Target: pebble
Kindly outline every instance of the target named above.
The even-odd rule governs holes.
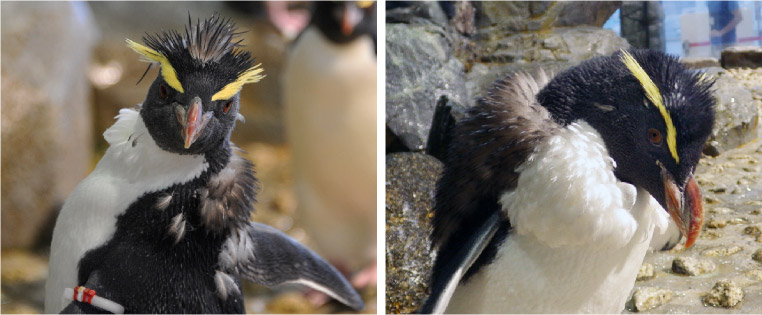
[[[748,235],[759,236],[762,234],[762,230],[761,232],[759,226],[746,226],[748,227],[744,228],[744,233]]]
[[[671,267],[672,271],[676,273],[691,276],[695,276],[710,273],[716,270],[716,265],[711,261],[705,260],[701,260],[691,257],[679,257],[674,259]]]
[[[712,197],[707,196],[704,198],[704,202],[707,204],[719,204],[720,202],[721,201],[717,199]]]
[[[721,194],[726,192],[726,188],[724,187],[715,187],[717,188],[712,188],[708,190],[711,192]]]
[[[632,296],[632,304],[636,312],[637,311],[646,311],[657,307],[669,302],[674,297],[674,293],[672,290],[650,287],[643,287],[635,290]]]
[[[702,239],[709,240],[713,240],[722,237],[722,233],[716,230],[710,230],[706,231],[703,231],[700,235],[699,237]]]
[[[719,247],[711,249],[708,249],[701,252],[702,255],[707,256],[713,257],[720,256],[720,257],[729,256],[739,252],[743,250],[744,249],[739,246],[734,246],[730,247]]]
[[[762,249],[757,249],[752,255],[752,259],[758,262],[762,263]]]
[[[711,209],[708,212],[712,214],[726,214],[734,212],[734,210],[728,208],[722,207],[715,207]]]
[[[721,219],[711,219],[706,222],[705,226],[708,228],[714,229],[723,228],[727,225],[727,220]]]
[[[719,307],[729,308],[734,306],[743,300],[744,296],[743,290],[730,280],[722,280],[717,282],[709,293],[703,297],[705,305]]]
[[[637,275],[636,280],[637,281],[643,281],[652,279],[655,275],[654,272],[654,268],[652,264],[648,263],[643,263],[645,264],[642,264]]]

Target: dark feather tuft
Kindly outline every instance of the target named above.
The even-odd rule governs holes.
[[[239,49],[241,41],[240,36],[243,32],[239,32],[230,18],[221,18],[216,13],[204,21],[198,20],[194,25],[189,14],[189,22],[185,28],[185,32],[181,33],[176,30],[164,31],[153,35],[147,34],[143,36],[143,40],[147,46],[166,56],[172,66],[176,69],[180,82],[185,82],[184,77],[190,74],[199,72],[212,73],[221,86],[235,80],[244,72],[254,66],[254,60],[251,56],[250,52]]]

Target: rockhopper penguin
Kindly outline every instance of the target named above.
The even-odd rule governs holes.
[[[352,281],[358,286],[375,285],[376,267],[376,173],[377,65],[375,51],[376,4],[371,1],[326,2],[315,2],[310,24],[298,38],[290,51],[283,74],[283,94],[284,116],[288,142],[291,149],[295,192],[298,199],[298,220],[316,242],[318,252],[341,269],[356,274]]]
[[[65,203],[57,220],[51,248],[50,274],[46,287],[45,313],[91,313],[108,311],[135,313],[244,313],[240,278],[270,286],[285,283],[301,283],[317,289],[358,310],[364,307],[363,301],[349,284],[331,265],[302,245],[273,228],[249,221],[257,187],[251,163],[240,155],[236,146],[228,140],[238,115],[240,91],[244,84],[257,82],[264,76],[248,52],[240,49],[238,34],[230,20],[215,15],[204,21],[189,22],[184,32],[173,31],[144,36],[145,46],[127,39],[127,45],[148,61],[160,65],[160,74],[151,85],[144,102],[135,109],[122,109],[115,124],[103,134],[110,147],[91,174],[77,186]]]
[[[442,176],[437,185],[432,243],[438,248],[429,298],[421,311],[431,313],[621,313],[653,236],[666,232],[669,215],[686,239],[687,248],[697,239],[703,220],[701,197],[693,173],[714,122],[714,100],[710,91],[712,83],[701,74],[689,71],[674,57],[656,51],[634,50],[592,59],[559,74],[551,80],[541,71],[533,76],[520,72],[499,80],[456,127]]]

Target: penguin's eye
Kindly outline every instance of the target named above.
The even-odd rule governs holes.
[[[662,139],[662,134],[656,129],[652,128],[648,130],[648,136],[651,143],[655,145],[661,145]]]
[[[228,101],[224,104],[222,109],[224,113],[228,113],[228,112],[232,107],[232,100],[230,101]]]
[[[168,96],[168,94],[166,88],[164,84],[163,84],[161,85],[160,86],[160,95],[162,99],[166,100]]]

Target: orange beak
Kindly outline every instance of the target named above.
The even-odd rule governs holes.
[[[181,105],[176,105],[175,110],[177,118],[183,128],[181,132],[184,142],[184,148],[187,149],[198,139],[211,117],[213,113],[209,112],[203,113],[202,108],[202,101],[198,96],[193,99],[189,108],[186,112],[185,108]]]
[[[354,29],[357,25],[362,19],[362,13],[360,9],[349,3],[346,3],[344,7],[342,18],[341,30],[343,35],[348,36],[353,33]]]
[[[701,195],[693,175],[690,176],[683,192],[676,185],[672,176],[660,164],[665,193],[667,210],[673,220],[681,232],[686,238],[685,248],[687,248],[693,245],[699,234],[703,223],[704,217]]]

